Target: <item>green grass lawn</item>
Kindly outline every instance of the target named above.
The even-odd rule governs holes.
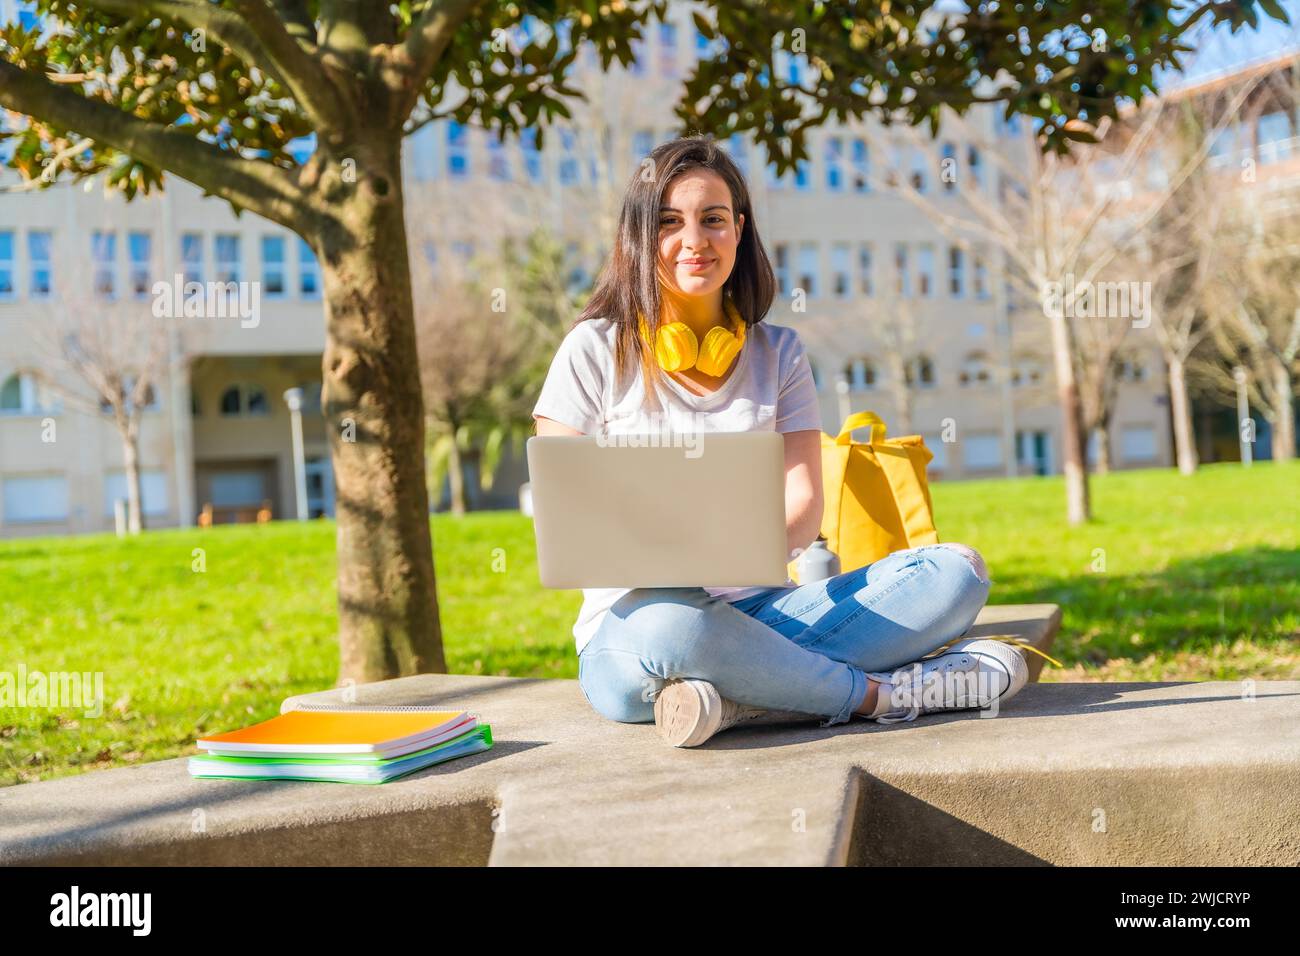
[[[336,678],[334,525],[286,523],[147,533],[131,541],[102,536],[0,542],[0,670],[103,672],[104,715],[90,718],[75,710],[0,708],[0,785],[189,753],[196,736],[269,718],[287,695],[331,687]],[[1067,529],[1060,478],[941,483],[932,488],[942,540],[967,542],[986,555],[994,580],[993,603],[1056,602],[1064,607],[1064,624],[1053,654],[1066,668],[1046,667],[1042,680],[1191,680],[1300,678],[1300,465],[1208,466],[1189,479],[1167,470],[1118,473],[1093,479],[1094,523]],[[538,584],[531,521],[516,512],[433,518],[436,567],[448,665],[454,673],[576,678],[571,628],[581,600],[579,592],[543,590]],[[207,570],[195,571],[197,548]]]

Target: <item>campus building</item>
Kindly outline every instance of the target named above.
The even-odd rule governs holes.
[[[71,185],[22,191],[17,173],[1,171],[0,218],[0,536],[111,530],[115,500],[125,494],[122,445],[109,417],[70,409],[39,382],[53,365],[31,330],[60,309],[151,308],[155,281],[259,281],[262,301],[255,326],[234,318],[177,322],[167,367],[144,415],[140,439],[145,522],[151,526],[190,526],[205,509],[215,521],[248,520],[267,507],[276,519],[296,514],[288,388],[302,387],[309,514],[333,514],[333,486],[319,397],[324,330],[319,266],[301,239],[249,213],[237,218],[224,203],[169,175],[164,193],[129,202]],[[991,151],[1015,135],[992,110],[972,110],[967,122],[981,133],[977,142],[942,137],[920,150],[871,121],[827,126],[810,133],[808,162],[778,178],[749,137],[737,136],[724,143],[748,176],[759,225],[782,288],[766,320],[801,330],[822,399],[823,426],[833,433],[848,411],[875,410],[899,433],[902,420],[936,452],[931,472],[939,479],[1057,473],[1061,467],[1060,416],[1054,393],[1046,324],[1039,305],[1008,293],[997,250],[956,248],[913,206],[881,183],[881,170],[894,169],[939,203],[960,204],[965,188],[998,196]],[[671,107],[694,58],[710,52],[684,4],[676,4],[672,23],[652,25],[632,67],[602,74],[590,48],[575,63],[592,102],[575,106],[573,125],[549,127],[541,148],[532,134],[500,144],[493,135],[446,120],[420,128],[407,142],[405,178],[415,278],[450,258],[471,259],[485,249],[485,221],[512,221],[520,232],[545,224],[567,243],[577,285],[592,280],[613,236],[618,193],[652,145],[676,134]],[[1129,356],[1117,401],[1111,460],[1119,468],[1170,463],[1169,417],[1158,351]],[[513,507],[526,472],[518,455],[506,454],[492,496],[470,496],[479,507]],[[808,67],[801,57],[783,56],[778,67],[797,80]],[[893,314],[907,314],[908,336],[892,335]],[[11,19],[19,5],[0,0],[0,19]]]

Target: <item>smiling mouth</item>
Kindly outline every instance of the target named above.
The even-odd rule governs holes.
[[[692,260],[682,260],[678,262],[681,264],[691,266],[697,266],[710,264],[715,260],[709,259],[694,259]]]

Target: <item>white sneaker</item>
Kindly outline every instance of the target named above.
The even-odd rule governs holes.
[[[989,707],[995,700],[1001,703],[1015,695],[1027,682],[1029,670],[1022,654],[1008,643],[988,639],[968,639],[954,643],[936,655],[898,669],[892,673],[881,672],[868,674],[873,680],[894,684],[890,702],[895,708],[873,719],[883,723],[914,720],[918,715],[940,711]]]
[[[711,682],[698,679],[672,679],[661,689],[655,701],[654,713],[657,732],[670,744],[677,747],[695,747],[710,739],[714,734],[743,722],[761,723],[824,719],[816,715],[787,711],[773,711],[741,704],[723,697]]]

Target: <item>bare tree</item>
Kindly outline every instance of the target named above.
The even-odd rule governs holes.
[[[953,243],[973,252],[987,242],[1006,254],[1006,279],[1030,300],[1041,302],[1050,332],[1058,401],[1062,416],[1063,458],[1069,523],[1078,524],[1090,519],[1091,509],[1085,458],[1088,417],[1081,385],[1085,365],[1076,302],[1097,292],[1096,281],[1145,227],[1208,150],[1208,141],[1143,208],[1134,210],[1128,202],[1132,194],[1117,186],[1130,182],[1160,129],[1164,103],[1157,99],[1144,105],[1130,123],[1113,123],[1106,117],[1094,128],[1075,122],[1070,129],[1089,144],[1075,143],[1065,155],[1043,154],[1028,123],[1022,123],[1020,136],[1010,143],[992,141],[963,117],[945,114],[943,130],[988,160],[990,183],[978,183],[972,168],[957,177],[976,188],[959,188],[956,203],[941,202],[922,192],[915,171],[909,176],[897,161],[875,175],[876,181],[911,202]],[[903,127],[898,141],[929,154],[929,145],[913,127]],[[896,152],[880,135],[875,136],[879,152]],[[1249,94],[1250,83],[1233,100],[1238,104]],[[936,164],[927,162],[919,176],[927,176]],[[1111,363],[1093,363],[1105,375]],[[1099,412],[1104,391],[1097,391]],[[1214,132],[1228,125],[1225,117]]]
[[[142,417],[147,410],[157,406],[157,397],[163,389],[170,363],[184,360],[181,337],[172,318],[156,316],[149,302],[107,301],[87,295],[61,292],[59,300],[30,325],[30,336],[44,360],[44,383],[71,408],[96,419],[109,415],[121,441],[127,493],[127,528],[132,535],[143,529],[139,442]]]
[[[1273,428],[1273,460],[1288,460],[1296,457],[1296,426],[1294,408],[1300,352],[1300,227],[1294,206],[1268,215],[1267,220],[1259,213],[1243,213],[1255,227],[1234,246],[1234,253],[1221,264],[1213,304],[1217,317],[1211,335],[1220,361],[1198,363],[1198,376],[1227,401],[1237,387],[1231,373],[1237,365],[1246,369],[1250,404],[1258,406]]]

